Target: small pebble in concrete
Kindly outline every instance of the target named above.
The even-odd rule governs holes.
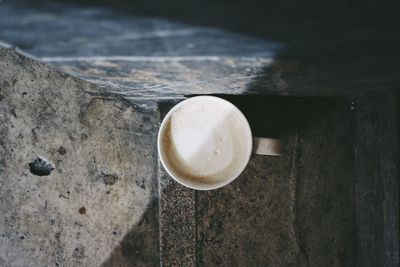
[[[65,195],[60,193],[59,196],[59,198],[69,199],[69,197],[65,196]]]
[[[146,187],[143,179],[141,182],[140,182],[136,180],[135,182],[138,187],[139,185],[142,189],[146,189]]]
[[[86,214],[86,208],[85,207],[81,207],[79,210],[79,213],[83,215]]]
[[[112,174],[108,173],[102,171],[99,175],[98,173],[98,179],[103,180],[104,183],[109,186],[114,185],[115,183],[119,178],[116,174]]]
[[[29,163],[30,172],[35,175],[40,176],[48,176],[54,169],[54,167],[48,160],[38,157],[33,162]]]
[[[62,146],[58,149],[58,153],[61,155],[65,155],[66,153],[66,149]]]
[[[82,246],[78,247],[76,247],[73,252],[72,256],[75,258],[76,258],[80,259],[84,257],[85,253],[85,248]]]

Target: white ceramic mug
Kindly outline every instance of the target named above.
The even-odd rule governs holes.
[[[243,171],[248,163],[252,153],[267,155],[281,155],[283,151],[283,145],[281,140],[272,138],[253,138],[249,123],[241,111],[231,103],[221,98],[210,96],[197,96],[185,100],[179,103],[168,112],[161,124],[158,135],[158,151],[161,162],[170,176],[183,185],[198,190],[210,190],[219,188],[228,184],[237,178]]]

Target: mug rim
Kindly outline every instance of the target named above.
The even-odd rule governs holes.
[[[180,102],[173,107],[165,116],[162,121],[158,131],[157,144],[158,156],[163,166],[166,171],[174,180],[183,185],[189,188],[197,190],[202,190],[204,191],[217,189],[227,185],[232,182],[240,176],[248,164],[252,153],[253,141],[253,137],[251,129],[247,119],[240,109],[230,102],[222,98],[214,96],[206,95],[196,96],[188,98]],[[171,117],[173,113],[183,106],[193,101],[200,99],[211,99],[223,102],[228,105],[235,110],[244,123],[248,137],[250,135],[249,146],[246,152],[245,159],[242,164],[242,165],[235,174],[230,177],[222,182],[217,184],[216,186],[212,184],[204,184],[204,186],[193,186],[192,184],[186,183],[185,179],[180,177],[176,177],[169,168],[165,161],[161,152],[162,148],[161,143],[161,135],[164,131],[165,126],[167,122]]]

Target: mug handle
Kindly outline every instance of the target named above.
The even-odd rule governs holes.
[[[263,155],[280,156],[284,154],[284,144],[281,139],[274,138],[254,137],[253,138],[253,154]]]

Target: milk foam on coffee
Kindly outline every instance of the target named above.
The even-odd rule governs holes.
[[[237,108],[228,102],[217,98],[206,98],[208,99],[196,98],[174,111],[166,123],[162,139],[162,144],[164,153],[163,157],[165,162],[170,168],[174,175],[186,180],[190,180],[196,183],[214,184],[228,179],[242,170],[247,162],[251,148],[251,133],[247,121]]]

